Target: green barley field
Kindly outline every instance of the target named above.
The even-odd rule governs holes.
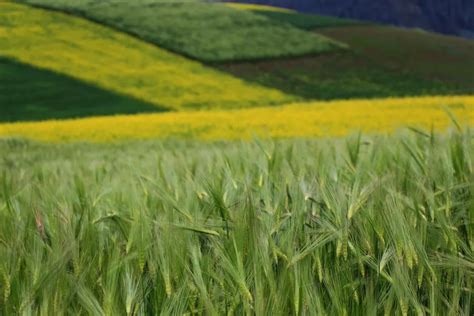
[[[441,134],[408,129],[391,136],[354,135],[342,139],[256,140],[249,142],[202,143],[170,140],[113,144],[41,144],[18,139],[4,139],[0,144],[0,315],[467,315],[474,314],[474,133],[467,128]]]

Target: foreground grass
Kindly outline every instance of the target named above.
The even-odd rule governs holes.
[[[253,106],[268,103],[279,104],[294,99],[278,91],[247,83],[221,72],[216,71],[124,34],[80,18],[9,2],[0,2],[0,57],[6,57],[17,60],[23,63],[78,79],[112,92],[125,95],[157,106],[157,109],[236,108]],[[19,107],[28,106],[24,104],[13,104]],[[52,92],[56,87],[48,87]]]
[[[19,140],[0,141],[0,314],[79,315],[310,315],[472,315],[474,279],[474,230],[473,135],[467,131],[443,136],[426,133],[402,134],[390,137],[351,137],[346,139],[321,141],[302,140],[271,142],[208,144],[184,142],[151,142],[120,145],[40,145]]]
[[[151,43],[194,59],[210,63],[217,62],[241,60],[254,60],[324,53],[329,51],[340,50],[344,45],[319,35],[296,28],[290,25],[249,11],[234,9],[223,4],[198,1],[179,2],[154,0],[136,1],[128,1],[107,0],[98,2],[84,1],[73,2],[68,0],[26,0],[24,2],[44,7],[57,9],[80,15],[117,29],[134,35]]]
[[[327,102],[317,102],[294,104],[278,107],[267,107],[227,111],[207,111],[98,117],[84,119],[22,123],[0,124],[0,136],[17,136],[49,142],[64,142],[79,141],[102,142],[138,139],[173,138],[209,140],[221,140],[248,139],[254,136],[284,138],[292,137],[341,136],[357,131],[370,132],[392,132],[404,126],[409,126],[441,130],[446,129],[450,124],[450,113],[460,118],[463,124],[474,125],[474,97],[469,96],[433,97],[367,100],[354,100]]]

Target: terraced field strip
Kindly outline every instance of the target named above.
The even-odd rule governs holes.
[[[125,34],[86,20],[68,15],[9,2],[0,2],[0,57],[7,57],[37,67],[72,77],[120,94],[127,95],[154,105],[171,109],[222,108],[237,108],[268,104],[280,104],[296,99],[276,90],[250,84],[226,74],[206,67],[197,62],[191,61]]]
[[[20,137],[49,142],[61,142],[80,141],[97,142],[120,141],[136,139],[175,138],[210,140],[226,140],[249,139],[255,136],[278,138],[340,136],[359,131],[370,133],[380,133],[391,132],[406,126],[441,130],[453,125],[451,115],[458,117],[460,125],[474,125],[474,96],[458,96],[456,97],[434,97],[323,102],[303,103],[277,107],[271,107],[224,111],[206,111],[102,117],[72,120],[5,124],[0,125],[0,135],[6,137]]]

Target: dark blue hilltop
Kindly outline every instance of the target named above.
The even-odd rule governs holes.
[[[236,2],[262,4],[276,6],[293,9],[305,13],[315,13],[340,17],[364,20],[399,26],[415,28],[420,28],[441,33],[474,38],[474,0],[231,0],[233,1],[224,0],[230,2]]]

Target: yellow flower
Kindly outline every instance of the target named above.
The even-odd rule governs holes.
[[[280,12],[289,13],[296,12],[293,10],[282,8],[272,6],[255,4],[235,3],[226,3],[227,6],[234,8],[245,10],[252,10],[259,11],[257,10],[268,11]]]
[[[358,131],[370,133],[391,132],[405,126],[442,130],[453,125],[447,111],[458,117],[460,125],[474,125],[474,96],[453,96],[445,97],[394,98],[386,99],[299,103],[276,107],[266,107],[225,111],[221,110],[195,111],[153,114],[110,116],[71,120],[0,124],[0,136],[18,136],[42,141],[55,142],[83,141],[100,142],[140,139],[169,138],[179,138],[209,140],[226,140],[249,139],[255,136],[280,138],[297,137],[341,136]]]

